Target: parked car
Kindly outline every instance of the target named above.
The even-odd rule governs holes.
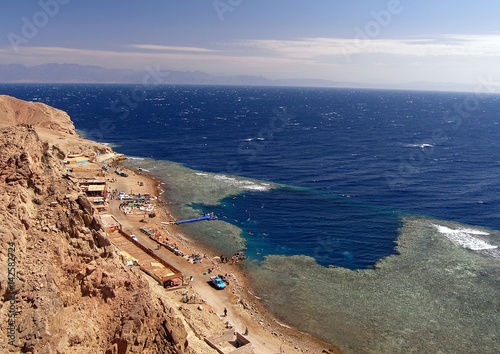
[[[132,234],[131,236],[130,234],[130,238],[137,242],[138,242],[138,240],[137,236]]]
[[[223,289],[226,287],[226,283],[218,276],[213,276],[210,278],[213,285],[218,289]]]
[[[115,173],[123,177],[128,177],[128,174],[120,170],[115,170]]]

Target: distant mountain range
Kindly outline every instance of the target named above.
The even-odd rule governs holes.
[[[185,72],[179,71],[151,69],[142,71],[123,69],[107,69],[97,66],[73,64],[61,64],[49,63],[30,67],[18,64],[0,65],[0,83],[116,83],[145,84],[181,84],[204,85],[230,85],[253,86],[288,86],[321,87],[356,88],[431,90],[438,91],[473,91],[474,87],[470,85],[460,85],[444,83],[415,82],[403,85],[366,84],[351,82],[340,82],[318,79],[289,79],[273,80],[261,76],[243,75],[228,76],[211,74],[199,71],[189,71]]]

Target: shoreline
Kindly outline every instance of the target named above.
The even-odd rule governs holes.
[[[285,353],[341,353],[340,349],[333,344],[286,324],[274,315],[254,293],[245,270],[239,264],[231,265],[227,263],[222,264],[213,260],[219,256],[211,247],[193,239],[177,225],[164,225],[160,222],[173,219],[173,215],[168,204],[167,191],[168,187],[166,182],[146,171],[136,169],[130,166],[124,167],[120,160],[121,169],[129,172],[129,178],[119,177],[120,186],[132,187],[130,177],[138,177],[143,180],[145,189],[151,188],[150,194],[158,198],[155,210],[157,216],[148,223],[154,225],[166,233],[170,241],[176,243],[181,250],[186,254],[198,253],[206,256],[201,266],[197,267],[198,272],[205,268],[213,268],[215,273],[229,274],[231,279],[231,285],[223,291],[228,292],[230,303],[223,304],[233,315],[228,315],[229,321],[235,322],[235,329],[242,333],[247,330],[250,332],[249,338],[259,336],[266,337],[265,341],[272,339],[280,344],[278,349]],[[199,297],[204,298],[204,291],[202,287],[189,284],[189,290],[198,293]],[[186,272],[192,271],[191,267],[177,265],[181,271]],[[113,213],[121,222],[127,216]],[[133,228],[139,226],[136,221],[127,220]],[[203,275],[198,273],[194,275],[195,281]],[[276,349],[272,349],[269,353],[274,353]],[[111,207],[110,212],[117,209]],[[118,189],[112,184],[113,189]],[[259,354],[264,352],[258,350]]]

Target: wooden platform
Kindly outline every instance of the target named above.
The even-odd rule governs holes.
[[[175,279],[182,279],[182,272],[169,264],[144,246],[137,242],[130,239],[129,235],[120,230],[120,231],[109,233],[108,236],[111,242],[122,251],[125,258],[131,258],[139,265],[142,270],[157,280],[161,285],[166,286],[169,281]]]

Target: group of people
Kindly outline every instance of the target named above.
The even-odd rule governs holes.
[[[220,256],[221,262],[222,263],[228,263],[233,264],[245,259],[246,258],[243,252],[237,252],[235,255],[230,258],[227,257],[223,255]]]
[[[118,191],[117,189],[113,189],[109,194],[111,200],[116,199],[118,195]]]

